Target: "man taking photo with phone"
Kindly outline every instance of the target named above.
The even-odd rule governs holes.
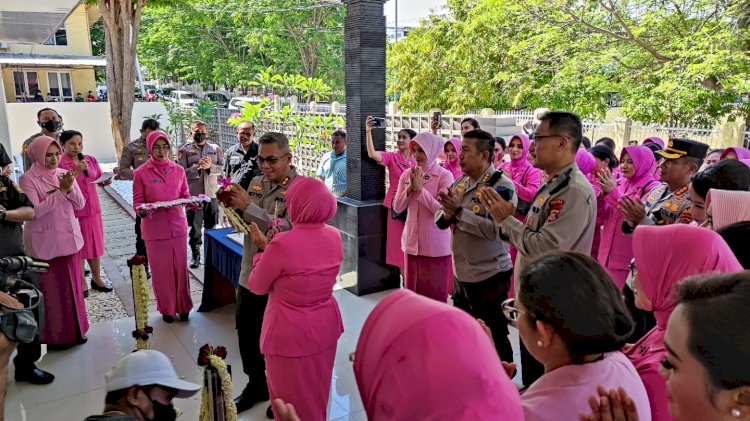
[[[484,321],[491,331],[497,351],[503,361],[513,361],[513,353],[508,336],[507,323],[502,315],[501,304],[507,298],[512,274],[512,264],[509,252],[509,244],[502,239],[499,226],[493,221],[487,209],[478,197],[481,188],[492,188],[512,203],[517,203],[513,181],[493,166],[495,138],[484,130],[473,130],[464,134],[459,155],[461,169],[465,175],[457,179],[447,193],[440,193],[437,197],[443,207],[436,213],[436,222],[439,228],[445,229],[454,226],[452,247],[454,279],[453,302],[455,306]]]

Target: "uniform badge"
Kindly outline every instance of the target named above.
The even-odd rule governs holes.
[[[550,209],[550,211],[548,213],[547,220],[545,221],[549,222],[553,222],[556,221],[559,217],[560,213],[560,210],[558,209]]]
[[[279,195],[285,197],[287,193],[286,189],[285,191],[282,191],[278,194],[281,194]]]
[[[544,201],[544,197],[540,197],[542,196],[538,197],[536,201],[537,205],[542,205]]]
[[[673,204],[671,207],[671,209],[673,212],[677,212],[679,210],[679,206],[677,204]]]
[[[139,161],[144,161],[145,159],[144,157],[140,156],[136,159]]]
[[[652,194],[651,193],[648,197],[648,201],[651,202],[652,202],[657,198]]]
[[[481,182],[484,183],[485,183],[491,178],[491,174],[489,173],[485,173],[483,177]]]
[[[553,222],[559,219],[560,214],[565,202],[563,199],[552,199],[549,204],[549,208],[546,221],[549,222]]]
[[[463,189],[465,187],[465,183],[461,182],[457,183],[456,187],[460,189]]]
[[[287,176],[281,181],[280,185],[282,186],[286,186],[288,185],[290,181],[290,177],[288,176]]]
[[[199,152],[193,149],[190,149],[189,152],[190,155],[195,155]]]
[[[0,193],[5,192],[9,189],[3,185],[0,184]]]
[[[481,192],[477,191],[475,194],[475,196],[480,197],[481,197]]]
[[[481,209],[481,206],[478,204],[474,204],[472,208],[472,211],[476,214],[480,213]]]
[[[672,207],[672,203],[671,201],[667,201],[664,203],[664,207],[668,209],[670,209]]]
[[[179,157],[182,157],[185,153],[186,152],[182,149],[181,148],[178,152]]]
[[[254,191],[259,191],[263,190],[263,187],[260,185],[254,184],[256,185],[252,185],[251,188]]]

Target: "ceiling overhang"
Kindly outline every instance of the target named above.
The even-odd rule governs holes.
[[[63,23],[71,12],[80,4],[81,0],[1,0],[0,5],[0,42],[4,42],[16,44],[43,44]]]

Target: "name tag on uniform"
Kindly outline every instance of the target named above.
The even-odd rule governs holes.
[[[249,196],[257,198],[261,198],[264,196],[260,193],[254,192],[249,192]]]
[[[152,183],[160,183],[163,181],[160,179],[153,179],[149,181]]]

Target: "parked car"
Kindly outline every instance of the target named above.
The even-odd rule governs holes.
[[[208,100],[216,103],[216,106],[220,108],[228,108],[230,99],[225,93],[212,91],[202,93],[200,96],[201,99]]]
[[[169,98],[170,102],[184,106],[193,106],[196,101],[195,95],[191,92],[179,90],[173,90],[170,94]]]
[[[243,103],[257,104],[261,102],[259,97],[233,97],[229,102],[228,109],[235,110],[239,110],[242,106]]]
[[[158,94],[156,89],[149,89],[145,97],[145,101],[147,101],[152,102],[157,100],[158,98]]]

